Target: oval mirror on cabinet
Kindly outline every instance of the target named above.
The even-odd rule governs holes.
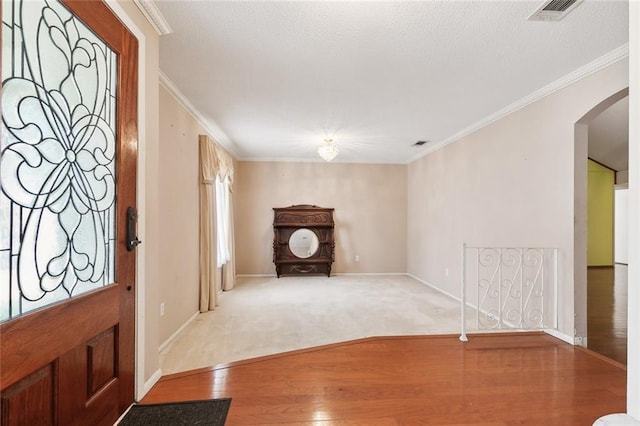
[[[293,232],[290,237],[288,245],[290,250],[296,257],[305,259],[314,255],[318,249],[319,245],[319,241],[317,235],[311,230],[307,228],[300,228]]]
[[[273,250],[273,259],[277,277],[284,275],[322,275],[331,276],[331,270],[334,260],[335,244],[334,231],[333,208],[326,208],[313,205],[294,205],[287,207],[273,207],[274,215],[273,227],[274,231]]]

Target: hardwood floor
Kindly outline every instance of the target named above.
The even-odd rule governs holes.
[[[456,336],[427,336],[372,338],[265,357],[163,377],[151,390],[142,403],[233,397],[226,425],[425,425],[429,424],[446,425],[590,425],[601,415],[625,411],[626,371],[618,365],[542,333],[470,336],[470,341],[462,344]]]
[[[628,267],[617,263],[614,267],[604,267],[588,268],[587,280],[588,284],[587,310],[588,326],[588,337],[587,342],[588,348],[607,357],[626,365],[627,361],[627,307],[628,303],[627,292],[627,273]]]

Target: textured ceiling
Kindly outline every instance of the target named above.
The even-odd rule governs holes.
[[[279,159],[318,160],[316,149],[324,138],[333,138],[341,151],[336,161],[404,163],[491,115],[581,67],[628,43],[628,4],[623,1],[584,1],[560,22],[533,22],[526,19],[542,2],[533,1],[293,2],[191,1],[158,0],[156,4],[174,31],[160,39],[160,67],[167,77],[212,126],[223,131],[217,137],[241,159]],[[420,148],[410,146],[420,139],[433,141]]]

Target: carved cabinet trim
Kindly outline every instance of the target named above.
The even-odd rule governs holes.
[[[334,260],[335,243],[334,232],[333,208],[324,208],[313,205],[294,205],[289,207],[274,208],[274,221],[273,260],[278,278],[282,275],[325,275],[330,276],[332,264]],[[292,234],[299,229],[310,229],[317,238],[317,249],[306,257],[299,257],[293,253],[289,244]]]

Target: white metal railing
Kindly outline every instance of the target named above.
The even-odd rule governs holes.
[[[460,340],[467,341],[467,332],[471,330],[477,331],[488,330],[526,330],[557,329],[558,271],[558,250],[554,248],[504,247],[474,247],[463,244],[462,257],[461,330]]]

